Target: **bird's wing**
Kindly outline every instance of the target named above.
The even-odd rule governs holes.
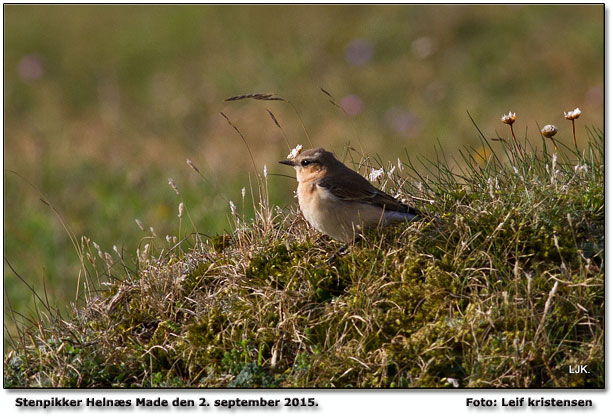
[[[382,191],[376,188],[356,172],[351,171],[328,176],[318,182],[318,186],[325,189],[338,198],[345,201],[351,201],[374,205],[390,210],[406,213],[416,213],[416,210],[406,205]]]

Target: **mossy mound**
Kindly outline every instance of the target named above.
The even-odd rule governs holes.
[[[492,157],[482,165],[468,159],[466,172],[454,176],[445,165],[437,167],[439,175],[426,189],[404,184],[406,196],[418,196],[422,220],[366,234],[362,241],[328,263],[338,244],[312,231],[297,212],[274,213],[262,210],[252,222],[241,220],[233,234],[193,242],[190,252],[176,251],[156,257],[140,253],[138,272],[113,271],[104,291],[87,293],[71,319],[58,319],[51,311],[39,327],[22,330],[15,349],[5,357],[5,387],[20,387],[512,387],[516,388],[571,387],[602,388],[604,384],[604,261],[604,173],[601,138],[583,153],[553,158],[546,153],[517,156],[515,168]],[[568,366],[587,363],[590,374],[568,374]]]

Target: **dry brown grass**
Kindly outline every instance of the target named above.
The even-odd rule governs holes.
[[[468,156],[464,172],[453,174],[443,160],[428,166],[433,178],[423,178],[409,160],[387,164],[379,186],[420,208],[424,220],[365,235],[364,240],[330,263],[326,262],[337,244],[310,229],[297,210],[271,207],[268,199],[267,176],[257,176],[257,188],[251,190],[256,217],[246,218],[243,201],[231,214],[232,233],[213,237],[194,234],[166,242],[153,233],[143,239],[136,258],[137,270],[131,270],[120,248],[113,257],[88,239],[81,239],[83,297],[71,317],[62,319],[46,303],[31,326],[14,316],[21,326],[5,361],[7,386],[78,387],[433,387],[602,387],[604,383],[603,198],[602,136],[580,155],[571,151],[554,159],[550,154],[512,148],[490,155],[483,164]],[[382,164],[375,159],[358,159],[354,166],[364,173]],[[590,375],[568,374],[568,366],[587,364]],[[516,168],[500,161],[516,161]]]

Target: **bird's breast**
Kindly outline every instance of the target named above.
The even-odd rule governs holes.
[[[348,231],[347,226],[342,223],[340,217],[342,212],[341,209],[344,206],[341,201],[325,189],[317,186],[316,182],[300,182],[298,187],[297,194],[300,208],[305,218],[312,227],[338,240],[345,241],[349,241]]]
[[[297,192],[299,204],[301,210],[305,216],[310,222],[310,219],[314,213],[318,212],[322,203],[318,191],[317,185],[313,182],[299,182]]]

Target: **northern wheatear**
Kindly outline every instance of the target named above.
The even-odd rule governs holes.
[[[297,194],[300,208],[307,221],[316,229],[337,240],[347,243],[353,242],[360,230],[408,221],[418,216],[416,210],[371,185],[364,177],[349,168],[335,158],[334,154],[322,148],[318,148],[290,154],[290,159],[278,162],[295,167],[298,183]]]

